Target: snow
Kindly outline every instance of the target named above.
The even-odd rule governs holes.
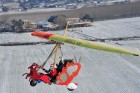
[[[136,57],[127,55],[121,55],[117,53],[106,52],[102,51],[83,48],[79,47],[75,47],[75,48],[71,45],[63,45],[62,48],[63,53],[65,58],[73,58],[73,60],[75,55],[78,58],[82,57],[81,61],[80,61],[82,65],[82,68],[79,74],[74,80],[73,82],[77,82],[79,83],[78,88],[73,92],[76,93],[139,93],[140,89],[140,57]],[[40,64],[44,62],[51,51],[51,50],[54,45],[33,45],[31,46],[11,46],[13,47],[7,46],[6,47],[0,46],[1,55],[0,53],[0,82],[1,80],[0,87],[1,93],[57,93],[70,93],[65,86],[49,85],[43,83],[39,84],[35,87],[31,87],[28,81],[21,75],[27,72],[29,72],[28,67],[30,65],[34,62],[36,62]],[[100,38],[120,37],[131,36],[139,36],[140,17],[135,17],[137,18],[132,18],[113,20],[93,22],[93,26],[92,27],[76,28],[78,30],[88,35],[93,36]],[[0,43],[13,42],[19,41],[20,42],[27,42],[42,41],[42,39],[40,39],[30,36],[30,33],[24,33],[20,34],[12,33],[3,33],[1,34],[0,35]],[[140,40],[132,40],[130,41],[117,41],[117,42],[128,46],[135,47],[140,49]],[[48,68],[49,64],[53,63],[53,58],[51,58],[45,67]],[[54,33],[62,34],[63,31],[58,32],[56,31],[51,32]],[[77,35],[74,35],[78,38],[81,38]],[[57,58],[57,62],[61,59]],[[67,35],[71,35],[73,34],[69,34]]]
[[[78,32],[94,37],[103,39],[108,38],[112,38],[127,37],[140,36],[140,17],[135,17],[133,18],[129,18],[114,20],[101,21],[93,22],[91,27],[86,27],[74,28],[72,28]],[[29,34],[31,33],[19,33],[21,34],[13,33],[3,33],[1,34],[0,35],[0,43],[9,42],[24,42],[28,41],[26,42],[41,41],[46,41],[46,40],[35,37],[33,37]],[[68,32],[68,36],[69,36],[77,38],[88,39],[82,37],[77,34],[70,32]],[[63,30],[59,31],[49,31],[49,32],[58,34],[63,35]]]

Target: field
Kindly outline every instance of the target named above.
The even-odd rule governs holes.
[[[127,55],[108,52],[83,48],[65,44],[66,45],[62,45],[62,49],[65,58],[70,58],[74,59],[74,55],[78,58],[82,57],[81,61],[82,68],[79,74],[72,82],[79,82],[78,88],[73,93],[139,93],[140,89],[140,57],[136,57]],[[0,87],[1,93],[69,93],[65,86],[48,85],[43,83],[39,84],[35,87],[31,87],[29,83],[22,74],[26,72],[29,72],[28,68],[33,62],[37,62],[39,64],[43,63],[46,59],[54,45],[52,44],[48,44],[44,45],[40,45],[20,46],[0,46],[0,52],[1,50],[0,59],[0,82],[1,80]],[[140,16],[135,18],[131,18],[114,20],[102,21],[94,22],[92,27],[76,28],[76,30],[80,31],[84,34],[92,36],[98,38],[112,38],[125,37],[140,36]],[[44,41],[46,40],[39,39],[31,36],[30,33],[23,33],[19,34],[13,33],[2,33],[0,36],[0,43],[15,42],[29,42]],[[122,44],[128,46],[135,47],[140,49],[140,40],[113,41],[107,41],[107,43],[116,43]],[[86,39],[76,34],[72,33],[68,33],[68,36],[71,36],[79,38]],[[53,62],[53,58],[51,58],[45,67],[49,69],[49,64]],[[53,31],[52,33],[62,34],[62,31],[56,32],[58,31]],[[59,62],[61,54],[57,59]]]

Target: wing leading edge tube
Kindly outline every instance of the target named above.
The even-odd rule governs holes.
[[[100,50],[111,52],[120,53],[128,54],[136,56],[140,56],[140,54],[130,50],[116,46],[110,45],[105,43],[99,42],[90,41],[84,40],[79,39],[70,37],[61,36],[56,34],[52,34],[47,32],[37,31],[33,32],[32,31],[32,36],[35,36],[47,39],[52,40],[59,42],[61,42],[75,45],[88,48]]]

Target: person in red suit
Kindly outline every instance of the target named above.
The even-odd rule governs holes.
[[[55,66],[53,65],[55,64],[51,64],[50,67],[50,68],[51,69],[47,70],[43,68],[41,69],[47,73],[46,75],[49,77],[50,81],[49,85],[50,84],[53,82],[55,83],[57,74],[57,70]]]

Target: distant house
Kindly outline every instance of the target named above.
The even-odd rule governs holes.
[[[45,5],[45,3],[40,3],[39,6],[41,8],[43,8]]]
[[[92,26],[91,22],[77,22],[79,23],[70,24],[70,27],[87,27]]]
[[[31,22],[30,24],[30,28],[35,29],[37,29],[37,24],[35,22]]]
[[[129,0],[109,0],[105,3],[108,5],[113,5],[118,4],[122,4],[130,2]]]
[[[68,6],[67,4],[65,8],[68,9],[77,9],[78,8],[77,5],[69,4]]]
[[[45,26],[49,24],[49,22],[43,21],[35,23],[37,24],[37,28],[39,29],[43,29]]]
[[[91,22],[89,21],[83,21],[79,19],[81,18],[68,18],[65,20],[69,21],[69,27],[84,27],[91,26]]]
[[[7,3],[3,5],[8,8],[10,10],[17,10],[19,7],[19,3]]]
[[[80,22],[80,18],[67,18],[66,20],[70,22],[70,24],[76,23]]]
[[[46,31],[53,30],[57,30],[59,27],[59,25],[55,24],[45,21],[41,21],[36,23],[37,22],[31,22],[28,20],[22,20],[23,22],[23,28],[27,30],[28,32],[29,28],[31,30],[39,30]]]
[[[59,25],[50,23],[51,22],[45,22],[47,21],[43,22],[39,22],[35,23],[37,24],[37,29],[43,30],[47,31],[45,30],[54,30],[58,29]]]
[[[58,6],[54,4],[49,4],[49,6],[48,4],[46,8],[56,8]]]
[[[32,22],[28,20],[22,20],[23,24],[23,26],[22,26],[25,31],[32,31],[36,29],[37,29],[37,24],[34,22]]]
[[[30,28],[30,23],[32,23],[28,20],[22,20],[23,24],[23,29],[25,29]]]
[[[45,31],[53,30],[57,30],[59,27],[59,25],[50,23],[51,24],[46,25],[44,28]]]

